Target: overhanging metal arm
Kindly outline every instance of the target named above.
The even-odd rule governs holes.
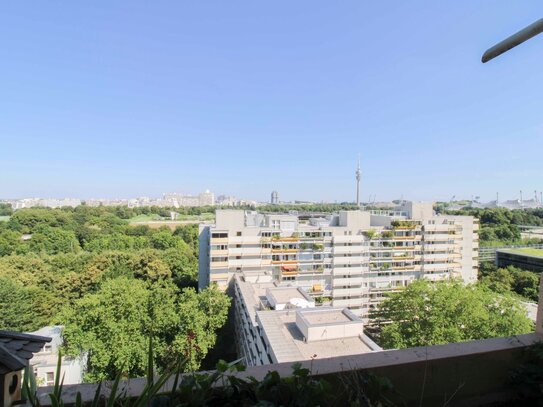
[[[516,33],[490,48],[483,54],[482,58],[482,62],[485,63],[520,44],[533,37],[543,32],[543,18],[538,20],[532,24]]]

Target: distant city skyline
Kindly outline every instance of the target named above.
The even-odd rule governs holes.
[[[221,200],[243,202],[273,203],[270,196],[263,199],[258,199],[254,197],[248,196],[239,197],[228,193],[218,193],[207,189],[194,193],[185,193],[177,191],[166,192],[156,195],[147,194],[143,193],[132,196],[67,196],[35,195],[18,197],[0,196],[0,202],[7,201],[36,199],[49,200],[60,200],[64,199],[68,200],[93,201],[106,200],[113,201],[123,201],[147,199],[153,200],[171,199],[178,195],[190,198],[197,198],[203,194],[210,194],[215,198],[211,198],[220,205]],[[497,198],[500,204],[506,202],[520,201],[521,199],[526,202],[536,202],[540,204],[543,202],[543,190],[521,191],[519,190],[516,196],[505,196],[500,193],[488,198],[473,195],[469,196],[460,196],[452,195],[450,198],[418,200],[422,202],[449,202],[472,201],[482,203],[488,203],[495,202]],[[297,197],[292,199],[284,199],[279,192],[274,190],[269,194],[278,193],[278,199],[276,203],[310,202],[315,203],[338,203],[347,202],[356,204],[356,190],[352,199],[327,201],[325,200],[312,200],[301,197]],[[365,199],[361,199],[361,203],[365,204],[378,203],[388,203],[399,200],[414,201],[408,196],[398,196],[391,199],[380,199],[375,195],[370,195]]]
[[[484,201],[495,199],[496,191],[507,200],[543,188],[543,121],[541,103],[543,37],[533,39],[483,66],[479,58],[488,47],[540,17],[542,7],[536,2],[509,3],[451,2],[332,2],[304,0],[297,2],[252,3],[165,2],[161,3],[96,1],[60,4],[12,2],[1,5],[0,33],[3,61],[0,67],[0,198],[39,197],[117,198],[144,195],[159,196],[166,191],[198,191],[205,189],[265,202],[276,189],[282,201],[356,201],[354,170],[360,153],[362,203],[375,194],[377,202],[398,199],[433,201],[478,196]]]

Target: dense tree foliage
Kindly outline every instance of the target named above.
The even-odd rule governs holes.
[[[159,213],[152,208],[79,207],[75,208],[49,209],[43,208],[21,209],[12,214],[8,221],[0,223],[0,329],[31,331],[52,323],[64,324],[67,350],[74,355],[84,352],[89,356],[88,380],[112,378],[119,369],[127,376],[142,375],[149,336],[153,335],[159,371],[178,356],[187,357],[187,368],[196,369],[216,341],[216,331],[225,323],[230,301],[226,295],[213,289],[196,293],[198,259],[198,225],[181,226],[172,231],[169,227],[153,228],[146,225],[131,225],[126,219],[141,213]]]
[[[540,274],[530,271],[521,269],[513,266],[509,266],[505,268],[498,268],[491,262],[481,264],[479,271],[479,281],[484,284],[497,293],[513,293],[528,301],[538,302],[539,293],[539,284]]]
[[[508,295],[495,293],[483,285],[466,285],[458,281],[431,282],[426,280],[420,280],[414,282],[401,292],[394,293],[382,303],[377,314],[378,320],[383,323],[380,339],[384,348],[400,348],[433,345],[527,333],[533,331],[533,323],[526,317],[526,311],[518,300]]]
[[[86,296],[75,302],[73,307],[65,310],[60,319],[66,323],[64,334],[69,354],[77,355],[83,352],[88,353],[88,364],[87,379],[93,381],[113,378],[118,371],[129,377],[144,376],[147,359],[147,345],[149,337],[153,336],[153,349],[159,371],[179,358],[187,358],[186,369],[197,369],[203,357],[216,341],[215,330],[224,324],[226,320],[229,299],[211,287],[198,295],[193,288],[186,288],[181,293],[176,285],[166,280],[154,282],[122,277],[106,281],[97,292]]]
[[[518,244],[522,243],[519,225],[543,226],[543,209],[525,209],[511,210],[504,208],[467,208],[452,211],[448,210],[445,204],[436,205],[436,210],[441,213],[447,213],[457,215],[469,215],[478,218],[480,221],[481,228],[479,233],[481,244],[488,246],[510,244]],[[533,243],[539,243],[539,239],[535,239]]]
[[[10,216],[13,212],[11,205],[6,203],[0,203],[0,216]]]

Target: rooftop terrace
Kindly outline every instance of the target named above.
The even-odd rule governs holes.
[[[502,252],[515,254],[528,256],[535,257],[539,257],[543,258],[543,249],[531,248],[515,248],[513,249],[499,249],[498,251]]]

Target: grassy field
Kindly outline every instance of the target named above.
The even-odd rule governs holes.
[[[543,249],[534,249],[530,248],[526,247],[528,248],[518,249],[510,249],[504,250],[510,253],[523,254],[525,254],[529,256],[536,256],[543,257]]]
[[[4,221],[8,221],[10,218],[10,216],[0,216],[0,222]]]
[[[525,248],[518,248],[520,249],[516,249],[512,250],[512,252],[529,255],[543,257],[543,249]]]
[[[129,219],[128,221],[131,223],[138,222],[157,221],[162,219],[159,215],[155,214],[145,215],[147,214],[142,214]]]
[[[173,221],[169,218],[164,218],[159,216],[155,214],[149,215],[139,215],[128,220],[131,225],[146,225],[152,228],[158,228],[166,226],[173,230],[177,227],[185,224],[205,222],[213,221],[215,219],[215,215],[212,213],[204,213],[200,215],[179,215],[176,220]]]

